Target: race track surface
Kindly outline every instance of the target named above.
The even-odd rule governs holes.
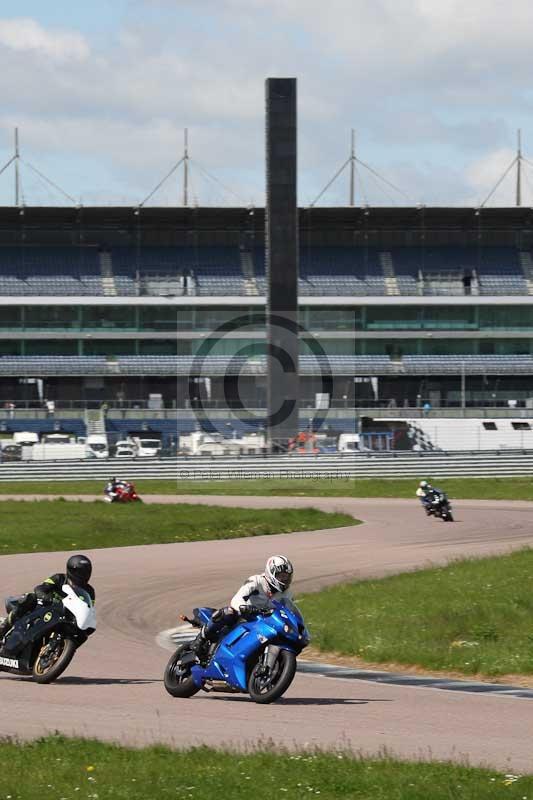
[[[174,700],[163,690],[162,675],[169,654],[155,645],[156,634],[178,624],[177,612],[188,612],[197,604],[217,606],[226,603],[243,578],[262,569],[265,559],[274,552],[286,553],[296,565],[295,592],[313,591],[335,582],[365,576],[378,576],[445,561],[458,556],[496,554],[533,543],[533,507],[526,503],[464,501],[453,505],[457,523],[449,524],[426,518],[415,502],[400,500],[367,500],[332,498],[168,497],[151,496],[148,501],[267,507],[308,506],[351,513],[366,524],[323,531],[204,543],[188,543],[92,551],[99,620],[98,632],[79,652],[64,677],[52,686],[41,686],[0,672],[0,733],[27,738],[55,731],[135,744],[161,742],[180,747],[202,744],[244,748],[262,741],[293,748],[321,746],[374,754],[384,747],[401,757],[463,760],[516,772],[533,772],[531,739],[533,703],[515,697],[449,692],[410,686],[399,686],[298,674],[286,697],[272,706],[256,706],[244,696],[202,693],[189,700]],[[64,568],[64,553],[11,555],[0,557],[0,595],[15,594],[32,587],[46,575]]]

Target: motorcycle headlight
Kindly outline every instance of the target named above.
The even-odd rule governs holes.
[[[289,624],[285,624],[283,629],[285,634],[288,636],[292,637],[296,637],[298,636],[298,632],[293,626]]]

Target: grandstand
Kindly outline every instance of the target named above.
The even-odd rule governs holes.
[[[161,395],[162,408],[180,411],[198,407],[218,409],[222,425],[239,426],[239,406],[260,411],[266,408],[264,210],[239,208],[1,208],[0,217],[0,405],[12,401],[18,409],[42,407],[44,398],[54,400],[57,409],[107,404],[110,408],[147,410],[151,395]],[[343,417],[350,431],[358,407],[384,406],[413,407],[429,402],[432,407],[493,406],[512,404],[516,408],[533,406],[533,209],[369,208],[301,208],[299,295],[301,350],[302,424],[312,418],[327,377],[329,397],[320,401],[337,411],[335,428]]]

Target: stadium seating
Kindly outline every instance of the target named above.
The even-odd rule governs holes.
[[[439,355],[421,356],[407,355],[402,358],[405,371],[411,374],[459,374],[463,373],[468,374],[505,374],[521,373],[533,374],[533,357],[528,355]]]
[[[27,246],[23,247],[4,246],[0,248],[0,295],[79,295],[83,296],[103,294],[98,251],[96,247],[46,247]]]
[[[149,247],[116,247],[110,250],[112,269],[119,294],[135,294],[141,292],[147,294],[166,294],[231,295],[244,295],[244,276],[241,269],[239,248],[235,247],[194,247],[190,246],[176,247]]]
[[[0,246],[0,295],[17,295],[96,296],[115,293],[120,296],[155,295],[245,296],[251,292],[242,270],[240,249],[236,246],[168,246],[116,247],[103,251],[93,246]],[[465,295],[463,277],[471,278],[471,293],[486,295],[519,295],[528,293],[528,282],[524,274],[518,249],[509,247],[397,247],[382,251],[375,247],[320,246],[312,247],[303,244],[300,251],[299,292],[301,296],[378,296],[390,294],[411,295]],[[264,247],[254,247],[249,255],[258,293],[266,294],[265,253]],[[108,255],[107,266],[112,290],[103,291],[101,253]]]

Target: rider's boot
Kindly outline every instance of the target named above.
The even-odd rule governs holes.
[[[5,636],[9,630],[11,628],[12,624],[10,620],[10,614],[6,617],[0,617],[0,640],[2,640]]]
[[[203,626],[197,636],[190,645],[191,651],[195,653],[199,659],[199,660],[203,660],[207,656],[211,642],[205,635],[205,626]]]

